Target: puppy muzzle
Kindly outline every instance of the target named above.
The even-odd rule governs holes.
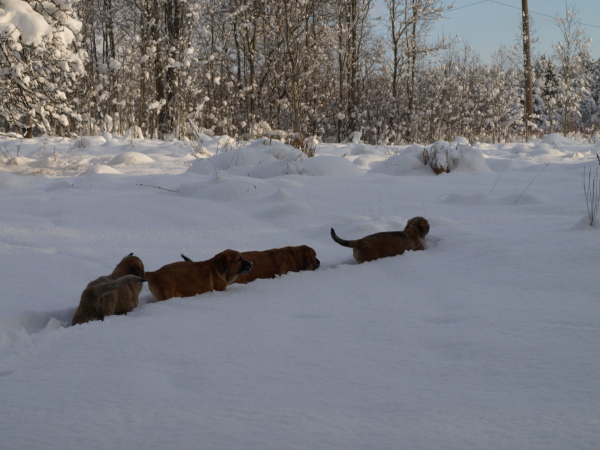
[[[249,261],[245,261],[247,262],[244,262],[240,269],[240,270],[238,273],[243,275],[248,273],[252,267],[253,265],[253,263]]]

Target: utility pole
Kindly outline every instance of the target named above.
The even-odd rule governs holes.
[[[528,0],[522,0],[522,18],[523,38],[523,42],[525,77],[525,109],[524,107],[525,131],[526,141],[528,141],[529,135],[529,122],[533,112],[532,76],[530,39],[529,23]]]

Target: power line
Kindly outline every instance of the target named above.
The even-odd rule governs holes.
[[[448,12],[451,12],[466,8],[479,4],[484,3],[491,1],[492,0],[483,0],[481,1],[467,5],[462,6],[449,9]]]
[[[510,8],[514,9],[521,10],[521,8],[495,0],[483,0],[478,2],[456,8],[452,8],[446,11],[448,12],[452,12],[479,4],[488,2],[493,3]],[[544,13],[542,13],[535,11],[529,10],[529,14],[535,14],[540,16],[547,17],[552,19],[556,19],[556,16],[549,15]],[[581,22],[574,22],[580,25],[590,27],[596,28],[600,28],[600,26],[585,23]]]
[[[477,2],[462,6],[449,9],[446,10],[445,13],[452,12],[471,7],[479,4],[486,3],[494,3],[506,7],[514,9],[521,10],[521,8],[495,0],[482,0]],[[548,14],[542,13],[535,11],[529,10],[529,14],[534,14],[552,19],[556,19],[556,17]],[[378,21],[380,20],[387,19],[391,14],[382,14],[377,17],[373,17],[372,20]],[[589,24],[577,21],[578,22],[574,22],[582,26],[596,28],[600,29],[600,26],[596,25]]]

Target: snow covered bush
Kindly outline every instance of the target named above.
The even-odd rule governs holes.
[[[288,142],[292,147],[299,149],[305,154],[309,157],[314,157],[316,152],[316,148],[318,141],[313,137],[305,138],[299,133],[294,133],[290,138]]]
[[[433,170],[435,174],[448,173],[452,171],[463,171],[467,172],[476,171],[488,171],[490,170],[485,161],[481,152],[464,144],[463,138],[457,138],[457,142],[451,143],[444,141],[438,141],[432,145],[424,148],[421,154],[420,159],[424,165],[428,165]]]
[[[74,109],[74,93],[77,79],[84,73],[85,52],[77,50],[77,38],[82,25],[76,18],[73,12],[73,3],[77,0],[55,0],[51,1],[29,0],[0,0],[0,117],[6,122],[13,125],[26,123],[29,130],[35,125],[45,132],[51,132],[53,128],[69,129],[71,119],[79,120],[79,116]]]

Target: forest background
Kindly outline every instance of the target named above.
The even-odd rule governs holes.
[[[519,141],[526,137],[523,116],[524,80],[522,43],[515,23],[515,45],[501,47],[486,64],[473,49],[451,36],[432,37],[430,30],[453,6],[438,0],[383,0],[384,16],[375,23],[372,16],[373,0],[0,0],[0,131],[67,136],[96,135],[104,132],[147,138],[193,138],[199,132],[245,138],[268,136],[301,143],[310,136],[326,142],[342,142],[359,138],[370,144],[393,144],[429,142],[463,136],[470,141],[494,142]],[[577,134],[594,142],[600,139],[600,61],[591,58],[590,41],[582,28],[576,8],[565,3],[564,15],[555,17],[563,38],[547,53],[536,53],[534,61],[534,116],[527,135],[554,133]],[[537,42],[532,28],[532,47]]]

